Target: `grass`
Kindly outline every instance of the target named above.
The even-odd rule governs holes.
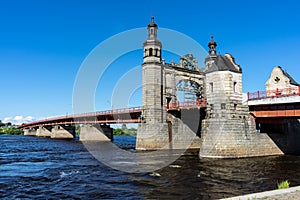
[[[286,181],[283,181],[277,184],[278,188],[278,189],[282,189],[289,188],[289,184],[290,184],[288,180],[284,180]]]

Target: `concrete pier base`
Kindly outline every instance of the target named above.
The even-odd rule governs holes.
[[[112,141],[113,139],[113,130],[110,126],[106,125],[83,125],[80,129],[80,135],[79,140],[82,141]]]
[[[24,129],[23,132],[24,130],[24,135],[29,136],[36,136],[37,131],[34,129]]]
[[[52,127],[51,126],[45,127],[46,126],[40,126],[37,130],[36,132],[36,136],[41,137],[51,137],[51,131]]]
[[[67,126],[61,125],[63,126],[57,125],[53,127],[51,133],[51,138],[66,139],[70,139],[74,138],[75,132],[75,127],[71,126]]]

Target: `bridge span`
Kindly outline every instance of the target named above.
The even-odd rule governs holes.
[[[273,90],[259,91],[252,93],[248,93],[248,101],[249,111],[251,115],[255,118],[256,127],[257,131],[261,132],[266,133],[285,154],[300,154],[300,136],[299,132],[300,128],[300,86],[296,87],[293,87],[277,89]]]
[[[248,93],[248,104],[250,113],[257,118],[269,118],[269,120],[272,118],[300,118],[300,86],[293,88],[287,88],[272,90],[263,91],[259,91],[252,93]]]
[[[59,138],[73,138],[75,133],[74,126],[71,125],[81,125],[80,140],[112,140],[113,138],[112,130],[110,127],[111,124],[136,123],[143,123],[142,107],[133,107],[131,108],[126,108],[102,111],[92,112],[77,114],[54,117],[40,120],[24,124],[18,126],[18,128],[24,130],[24,135],[40,136],[44,137]],[[204,109],[206,106],[206,100],[198,99],[197,101],[175,102],[171,104],[167,103],[166,108],[167,112],[175,113],[179,113],[183,110],[198,109]],[[59,129],[60,134],[57,133]],[[102,136],[103,133],[106,137]],[[98,137],[100,133],[101,137]]]
[[[89,112],[80,114],[67,115],[44,119],[24,124],[18,126],[19,129],[32,128],[36,128],[40,126],[68,125],[81,124],[112,124],[135,123],[141,123],[143,118],[142,113],[142,107],[134,107],[130,108],[125,108],[110,110],[93,112]],[[206,107],[206,100],[204,99],[202,100],[200,99],[196,101],[174,102],[170,104],[166,103],[166,110],[171,111],[178,110],[176,111],[198,108],[198,109]]]

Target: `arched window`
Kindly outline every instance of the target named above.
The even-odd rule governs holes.
[[[237,82],[235,80],[233,83],[233,91],[235,94],[238,90],[237,89]]]
[[[210,93],[213,93],[213,83],[211,81],[210,86]]]
[[[153,49],[151,47],[149,50],[149,56],[152,56],[153,54]]]

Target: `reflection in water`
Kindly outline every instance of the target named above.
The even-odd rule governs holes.
[[[179,199],[215,199],[267,190],[276,189],[277,183],[288,178],[292,186],[299,184],[300,166],[300,156],[283,156],[236,159],[199,159],[197,151],[188,151],[172,164],[155,172],[134,174],[117,171],[108,167],[94,159],[87,151],[82,143],[76,140],[69,141],[25,136],[8,136],[0,135],[0,198],[13,199],[20,198],[51,199],[125,199]],[[119,137],[115,136],[115,144],[133,153],[135,141],[133,137]]]

